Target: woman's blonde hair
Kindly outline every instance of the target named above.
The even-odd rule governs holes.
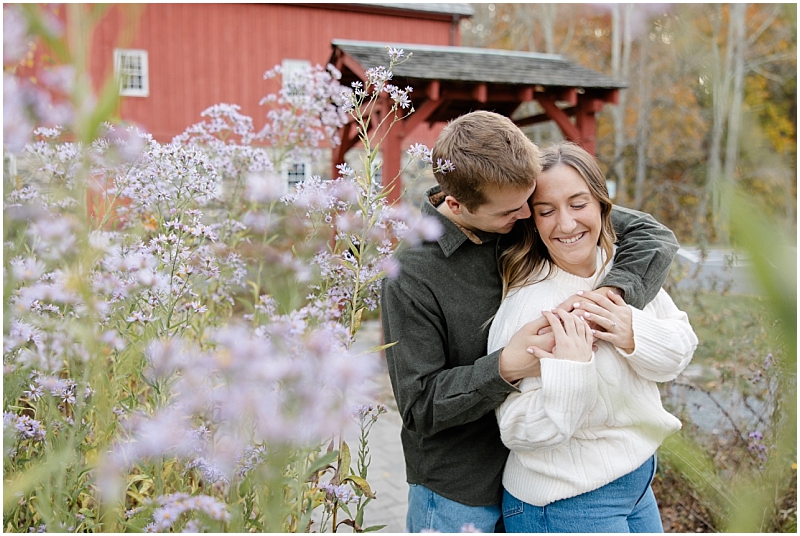
[[[604,268],[613,257],[613,246],[616,240],[616,236],[611,220],[612,202],[608,194],[605,177],[595,158],[577,144],[569,142],[563,142],[543,149],[540,154],[542,173],[562,165],[571,167],[584,179],[593,197],[599,202],[601,209],[601,232],[597,243],[605,254]],[[518,221],[509,237],[514,243],[500,255],[500,270],[503,280],[503,297],[511,290],[535,281],[528,281],[531,274],[540,269],[548,262],[549,268],[540,280],[546,279],[552,271],[553,263],[547,248],[539,235],[535,231],[535,223],[533,213],[530,218]]]

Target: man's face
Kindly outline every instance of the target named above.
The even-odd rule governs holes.
[[[534,191],[535,187],[525,189],[489,187],[483,192],[488,202],[471,211],[462,205],[460,209],[460,224],[468,229],[494,233],[505,234],[509,233],[518,219],[526,219],[530,217],[531,213],[528,201]]]

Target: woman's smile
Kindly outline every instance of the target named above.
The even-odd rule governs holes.
[[[556,238],[556,241],[557,240],[563,244],[569,245],[575,243],[584,237],[587,233],[586,231],[580,233],[569,238]]]
[[[602,226],[600,204],[592,195],[586,182],[581,175],[570,166],[559,165],[540,174],[532,200],[534,222],[540,236],[554,263],[568,272],[581,277],[590,277],[596,271],[596,251]]]

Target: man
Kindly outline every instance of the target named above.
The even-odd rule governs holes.
[[[459,532],[469,522],[484,533],[501,529],[502,472],[508,453],[501,441],[494,412],[522,377],[539,375],[539,363],[527,350],[533,346],[552,349],[552,334],[539,334],[542,320],[525,325],[502,350],[486,355],[488,325],[502,298],[502,282],[496,263],[503,244],[501,239],[512,231],[515,221],[531,217],[528,203],[540,171],[537,148],[507,117],[479,110],[456,119],[444,129],[434,147],[433,160],[450,160],[454,170],[434,173],[439,185],[428,191],[421,213],[438,218],[444,229],[442,237],[413,249],[400,247],[395,255],[402,268],[398,277],[384,280],[381,302],[385,343],[397,342],[385,352],[396,401],[404,424],[401,434],[409,486],[407,531]],[[646,214],[616,207],[612,213],[619,241],[614,267],[601,285],[618,289],[628,303],[639,308],[652,299],[663,284],[678,245],[673,234]]]

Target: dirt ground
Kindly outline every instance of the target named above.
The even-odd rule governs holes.
[[[720,532],[722,528],[717,528],[709,511],[688,486],[684,483],[670,469],[663,467],[655,477],[652,486],[658,502],[665,533],[693,533]],[[772,525],[767,532],[775,533],[796,532],[797,492],[796,470],[789,486],[790,492],[784,496],[783,504],[779,505]]]

